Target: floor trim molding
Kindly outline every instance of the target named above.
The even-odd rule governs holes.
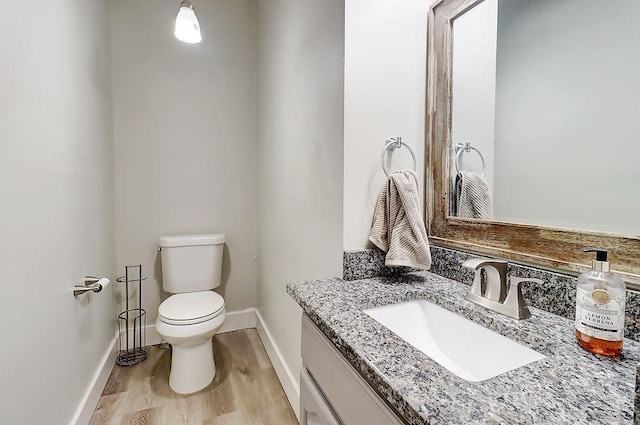
[[[224,322],[221,328],[217,333],[223,333],[245,329],[252,328],[256,328],[256,308],[246,308],[248,309],[227,312]],[[165,342],[155,329],[155,321],[152,325],[147,325],[145,329],[146,335],[146,346],[156,345]]]
[[[254,308],[246,308],[248,309],[229,312],[226,315],[223,325],[217,333],[222,333],[251,328],[256,328],[256,323],[257,321],[256,316],[257,310]]]
[[[258,334],[264,346],[268,356],[274,368],[296,417],[300,420],[299,409],[300,389],[292,372],[282,356],[281,352],[264,321],[259,311],[257,309],[255,313],[257,318],[256,327]]]
[[[88,424],[98,404],[99,400],[113,368],[118,354],[118,333],[116,332],[103,357],[80,403],[72,420],[69,425],[83,425]]]

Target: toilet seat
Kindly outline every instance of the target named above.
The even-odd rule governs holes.
[[[196,292],[177,294],[172,295],[161,304],[158,311],[160,320],[165,323],[175,325],[192,325],[204,322],[212,319],[224,312],[225,305],[223,297],[212,291],[204,291],[200,292]]]

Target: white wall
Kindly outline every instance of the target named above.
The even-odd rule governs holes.
[[[259,94],[258,98],[259,122],[259,310],[293,377],[298,381],[300,366],[300,330],[301,310],[285,292],[286,282],[342,275],[343,85],[344,6],[343,0],[258,0]]]
[[[0,355],[0,424],[65,424],[70,422],[114,336],[113,287],[108,287],[101,293],[74,298],[71,288],[89,274],[114,278],[113,205],[113,153],[112,144],[108,8],[106,0],[60,1],[4,2],[0,16],[0,92],[0,193],[2,216],[0,223],[0,321],[3,337]]]
[[[125,264],[141,264],[149,278],[143,286],[143,306],[148,313],[147,325],[155,323],[159,303],[166,297],[161,287],[161,265],[157,248],[157,238],[162,235],[198,233],[223,233],[227,235],[223,266],[223,284],[218,290],[224,297],[228,311],[257,306],[257,234],[256,77],[255,2],[251,0],[228,0],[202,1],[195,4],[202,30],[203,41],[195,45],[184,44],[173,37],[173,25],[178,5],[175,0],[112,0],[112,21],[114,120],[116,162],[116,223],[118,272],[122,273]]]
[[[386,137],[400,136],[414,150],[418,165],[418,176],[424,176],[424,159],[426,99],[426,55],[428,0],[346,0],[345,7],[344,165],[344,250],[360,249],[373,246],[368,242],[375,202],[386,177],[381,167],[380,159]],[[412,167],[411,157],[405,148],[391,154],[390,170]],[[421,177],[421,190],[424,190],[424,182]]]
[[[640,200],[633,185],[640,177],[637,136],[640,132],[638,112],[640,61],[636,53],[640,32],[637,22],[640,15],[640,3],[634,0],[608,1],[605,7],[597,0],[534,1],[508,0],[499,4],[498,58],[497,69],[495,217],[503,220],[607,231],[639,235],[637,219]]]
[[[484,158],[485,179],[488,184],[490,193],[493,197],[495,121],[496,51],[497,35],[498,0],[485,0],[455,20],[454,25],[453,63],[452,144],[469,143],[481,153],[482,157],[475,151],[461,153],[459,162],[460,170],[482,173],[483,167],[482,158]],[[452,149],[451,174],[452,182],[455,182],[456,168],[456,153]]]

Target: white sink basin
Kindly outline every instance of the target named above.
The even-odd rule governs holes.
[[[364,312],[448,370],[462,379],[473,382],[483,381],[546,357],[535,351],[432,303],[422,300],[418,300],[368,309]]]

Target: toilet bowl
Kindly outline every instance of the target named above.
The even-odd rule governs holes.
[[[220,285],[224,234],[202,235],[167,236],[159,238],[163,275],[163,287],[166,292],[174,293],[160,305],[156,322],[156,330],[172,347],[172,355],[169,385],[173,391],[182,394],[194,393],[208,386],[214,379],[216,370],[213,353],[212,338],[222,325],[225,319],[226,312],[224,298],[212,290]]]
[[[223,297],[212,291],[205,291],[172,295],[160,305],[156,328],[157,332],[172,346],[172,360],[169,384],[173,391],[182,394],[189,394],[203,389],[213,381],[216,371],[213,353],[212,338],[222,325],[226,315]]]

